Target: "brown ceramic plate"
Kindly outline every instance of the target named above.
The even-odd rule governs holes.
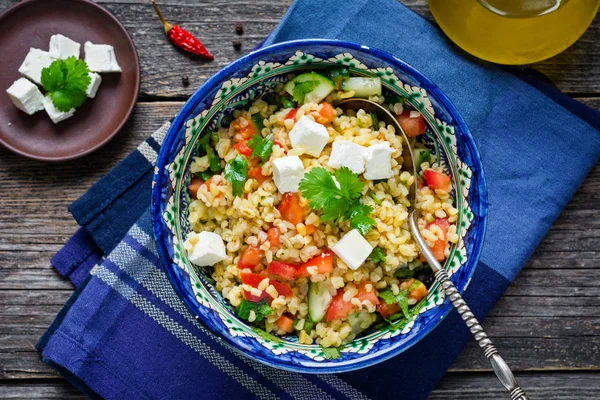
[[[48,161],[60,161],[76,158],[92,152],[107,142],[119,131],[133,110],[138,95],[140,78],[139,62],[135,46],[125,29],[111,13],[92,2],[83,0],[29,0],[17,4],[0,15],[0,53],[2,57],[2,65],[0,69],[0,142],[8,148],[27,157]],[[80,43],[83,58],[83,44],[87,41],[98,44],[109,44],[114,46],[117,59],[123,73],[101,74],[102,81],[95,99],[89,99],[76,111],[74,116],[55,125],[43,110],[29,116],[15,107],[5,91],[20,76],[18,69],[31,47],[48,50],[50,37],[58,32]]]

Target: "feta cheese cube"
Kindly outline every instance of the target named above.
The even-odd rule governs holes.
[[[85,60],[91,72],[120,72],[122,71],[116,59],[113,46],[104,44],[94,44],[88,41],[84,43]]]
[[[379,144],[372,145],[367,148],[366,167],[366,171],[364,175],[365,179],[373,180],[386,179],[391,178],[393,174],[391,166],[391,155],[393,151],[390,147],[389,142],[377,143]]]
[[[344,166],[349,168],[353,172],[359,174],[365,172],[365,163],[367,155],[367,148],[347,140],[333,141],[331,154],[327,166],[334,168],[340,168]]]
[[[326,127],[314,121],[307,116],[302,116],[296,123],[290,132],[289,137],[293,148],[299,148],[305,153],[313,156],[318,157],[330,138]]]
[[[298,192],[298,186],[300,181],[303,177],[305,171],[302,162],[298,156],[286,156],[273,160],[272,166],[273,172],[273,177],[275,184],[281,193],[292,192]]]
[[[50,55],[50,53],[35,48],[31,48],[28,53],[25,59],[17,71],[37,84],[41,85],[41,74],[42,70],[50,65],[54,60]]]
[[[333,247],[332,251],[343,260],[346,265],[353,270],[358,269],[364,262],[371,253],[373,249],[367,240],[365,240],[358,230],[354,229],[345,234]]]
[[[191,232],[186,241],[186,247],[192,246],[191,250],[188,250],[188,258],[191,263],[200,266],[212,266],[226,258],[226,250],[223,240],[219,235],[212,232],[203,231],[199,233]]]
[[[81,45],[67,37],[60,34],[55,35],[51,36],[49,46],[49,53],[53,58],[58,59],[65,59],[72,56],[79,59],[80,49]]]
[[[102,80],[101,76],[99,74],[92,72],[89,73],[90,79],[90,83],[86,89],[86,93],[87,97],[91,98],[95,97],[98,89]]]
[[[29,115],[33,115],[36,112],[44,109],[43,100],[44,97],[36,85],[24,78],[21,78],[16,81],[6,90],[12,101],[15,106]]]
[[[68,112],[63,112],[55,108],[50,97],[43,97],[43,104],[45,109],[47,113],[51,119],[55,124],[71,117],[75,113],[75,108],[71,108]]]

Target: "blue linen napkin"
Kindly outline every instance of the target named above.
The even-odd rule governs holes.
[[[459,316],[453,311],[432,333],[406,352],[393,359],[361,371],[335,375],[303,375],[277,370],[257,363],[233,352],[196,320],[172,290],[156,252],[148,210],[154,160],[170,123],[166,124],[69,208],[82,228],[52,260],[60,275],[70,278],[78,288],[38,345],[44,360],[57,368],[69,381],[93,398],[229,398],[347,398],[351,399],[384,398],[397,393],[416,400],[425,399],[471,338]],[[341,3],[330,0],[297,0],[264,44],[306,37],[323,37],[349,40],[390,51],[419,69],[445,91],[468,122],[481,153],[489,190],[488,228],[481,259],[465,296],[478,318],[486,315],[519,271],[583,179],[600,157],[600,113],[563,95],[550,85],[529,76],[519,79],[501,69],[469,57],[448,42],[438,29],[394,0],[360,0]]]

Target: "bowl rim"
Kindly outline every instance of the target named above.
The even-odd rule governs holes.
[[[154,235],[159,255],[165,266],[165,272],[171,284],[188,309],[204,323],[203,318],[197,314],[191,304],[197,304],[195,297],[184,291],[176,284],[178,280],[172,268],[166,266],[172,263],[165,243],[160,239],[163,233],[161,205],[161,189],[168,151],[176,137],[171,132],[178,132],[185,124],[197,103],[209,94],[215,85],[220,85],[225,78],[247,62],[258,62],[261,56],[280,50],[288,50],[292,48],[310,51],[305,47],[322,46],[338,47],[342,50],[355,50],[370,53],[374,56],[399,68],[416,77],[444,106],[448,114],[453,118],[455,126],[462,132],[471,156],[474,171],[478,171],[479,183],[477,193],[479,200],[479,235],[474,236],[473,250],[469,258],[474,265],[463,279],[465,283],[457,289],[462,294],[470,283],[478,265],[487,229],[487,187],[482,163],[475,141],[467,124],[454,105],[438,86],[417,69],[388,52],[364,45],[348,41],[333,39],[298,39],[279,43],[254,50],[230,63],[204,82],[185,103],[173,120],[161,147],[156,163],[153,181],[151,209]],[[273,359],[251,353],[239,347],[228,335],[224,335],[206,324],[210,331],[222,339],[222,343],[249,358],[267,365],[292,372],[309,373],[336,373],[353,371],[371,366],[387,360],[409,349],[434,330],[448,315],[453,308],[446,296],[443,303],[438,305],[440,316],[427,330],[403,343],[398,343],[376,354],[366,354],[342,364],[331,363],[326,360],[320,362],[324,367],[309,367],[299,364],[278,364]]]

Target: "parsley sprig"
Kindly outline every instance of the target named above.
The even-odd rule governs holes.
[[[50,97],[54,106],[60,111],[67,112],[71,109],[81,106],[87,98],[86,91],[90,83],[89,70],[87,64],[83,61],[72,56],[64,60],[56,60],[47,67],[42,69],[41,76],[42,85],[46,91],[46,96]]]
[[[197,156],[207,156],[209,165],[208,169],[202,172],[196,173],[198,177],[205,181],[209,179],[212,176],[222,171],[221,163],[221,159],[216,153],[211,144],[211,138],[213,142],[216,135],[214,131],[213,133],[206,133],[198,140],[197,147],[198,149]],[[216,138],[218,142],[218,137],[216,137]]]
[[[309,206],[313,209],[321,212],[321,218],[322,222],[348,220],[351,227],[360,231],[364,236],[376,222],[368,216],[374,208],[360,202],[360,199],[364,184],[355,173],[346,167],[336,170],[333,175],[322,167],[317,167],[305,174],[299,185],[303,197],[309,200]]]
[[[243,155],[238,154],[235,158],[228,161],[225,167],[224,173],[225,179],[232,183],[232,191],[235,196],[242,196],[243,192],[244,185],[247,179],[248,163],[247,159]]]
[[[237,314],[241,319],[248,320],[251,311],[254,311],[255,315],[254,321],[258,322],[262,320],[273,312],[273,310],[268,304],[266,298],[257,303],[248,301],[244,299],[237,310]]]
[[[255,135],[249,140],[247,144],[252,150],[251,157],[259,157],[261,164],[268,160],[273,150],[273,145],[274,143],[273,138],[273,134],[270,134],[263,138],[259,135]]]
[[[422,283],[417,280],[415,280],[407,290],[401,290],[395,295],[391,289],[380,292],[378,296],[382,299],[389,305],[398,303],[404,316],[407,318],[409,317],[408,299],[409,293],[413,290],[417,289]]]

